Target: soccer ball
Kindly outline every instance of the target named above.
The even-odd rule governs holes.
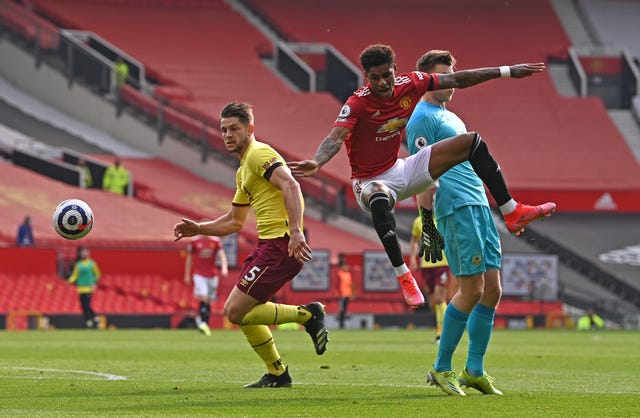
[[[78,199],[69,199],[60,203],[56,208],[53,214],[53,225],[56,232],[63,238],[71,240],[76,240],[84,237],[91,231],[93,224],[93,212],[87,203]]]

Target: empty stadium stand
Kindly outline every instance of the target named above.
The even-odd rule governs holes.
[[[180,88],[172,97],[176,102],[204,115],[216,118],[218,110],[231,100],[249,101],[256,109],[257,135],[277,145],[285,155],[311,157],[310,144],[317,145],[328,131],[339,110],[340,104],[327,94],[305,94],[293,92],[263,65],[255,49],[270,42],[239,14],[222,1],[203,2],[200,7],[182,7],[173,2],[173,6],[152,6],[135,0],[116,4],[98,1],[82,2],[72,1],[48,2],[35,1],[36,10],[65,27],[94,31],[144,63],[150,76],[161,84]],[[341,179],[349,178],[349,171],[345,153],[341,153],[326,168],[326,172]],[[229,32],[243,34],[229,40]]]
[[[327,94],[304,94],[291,91],[259,61],[271,47],[268,40],[223,0],[167,0],[159,3],[146,0],[60,0],[56,2],[34,0],[35,11],[62,26],[95,31],[138,58],[146,65],[151,80],[159,83],[154,98],[128,86],[123,91],[123,99],[154,115],[161,100],[170,100],[199,116],[215,122],[217,110],[231,99],[251,101],[256,108],[258,138],[274,144],[288,159],[309,158],[326,134],[341,104]],[[640,169],[598,99],[560,99],[547,74],[524,80],[499,80],[456,93],[453,109],[465,119],[469,128],[480,132],[499,158],[516,199],[534,202],[555,199],[563,211],[612,212],[640,212]],[[496,0],[455,0],[448,2],[450,17],[438,12],[441,4],[431,0],[401,0],[394,2],[355,0],[351,2],[275,0],[268,2],[249,0],[244,1],[292,40],[304,42],[329,42],[357,64],[359,51],[372,42],[390,43],[397,52],[399,71],[411,70],[416,57],[430,48],[452,49],[462,69],[565,57],[568,41],[547,0],[525,0],[507,3]],[[212,217],[226,210],[234,191],[204,181],[163,160],[125,159],[125,166],[135,172],[138,201],[133,207],[116,203],[106,214],[136,212],[135,217],[147,218],[147,207],[153,207],[154,233],[126,241],[92,235],[88,245],[178,248],[169,235],[161,239],[158,224],[167,221],[168,231],[179,216]],[[95,301],[103,312],[142,312],[150,314],[168,314],[193,307],[189,289],[181,284],[178,274],[114,271],[104,276],[102,296]],[[0,185],[17,204],[15,225],[0,225],[0,245],[11,245],[17,224],[27,209],[45,208],[58,187],[38,182],[34,189],[27,188],[33,178],[0,165],[0,177],[13,179]],[[335,253],[379,249],[377,242],[369,242],[314,219],[305,219],[315,249],[329,248]],[[353,311],[407,313],[398,292],[371,294],[362,291],[360,271],[356,275],[358,299],[352,305]],[[40,283],[22,290],[44,301],[57,287],[53,273],[32,272],[23,279]],[[531,304],[506,301],[499,314],[522,317],[556,312],[562,308],[553,303],[533,313]],[[164,115],[173,127],[197,137],[203,126],[197,119],[170,110]],[[342,151],[323,171],[344,186],[349,186],[346,157]],[[364,9],[393,21],[403,20],[403,25],[388,30],[359,19]],[[284,288],[277,297],[288,303],[305,303],[317,294]],[[59,298],[68,302],[54,309],[80,310],[64,291]],[[219,132],[213,128],[206,132],[211,145],[220,144]],[[337,310],[337,299],[322,292],[330,312]],[[545,223],[547,236],[571,232]],[[318,182],[304,186],[317,196],[325,186]],[[59,238],[44,236],[45,245],[60,245]],[[244,247],[256,238],[250,232],[242,236]],[[425,21],[430,25],[424,42],[422,36]],[[40,224],[49,227],[48,218],[42,216]],[[229,41],[229,32],[243,34]],[[504,316],[496,325],[508,326]],[[12,177],[25,177],[26,181],[15,181]],[[26,187],[24,195],[14,191]],[[14,309],[31,309],[26,304]]]
[[[179,216],[174,212],[150,204],[94,189],[82,189],[66,185],[5,162],[0,161],[0,192],[3,202],[3,214],[4,222],[0,223],[0,241],[7,243],[14,243],[17,225],[27,213],[31,216],[37,244],[41,246],[61,247],[76,246],[75,242],[62,239],[53,231],[51,215],[58,203],[69,198],[78,198],[87,201],[94,211],[95,221],[91,234],[83,239],[83,244],[93,246],[114,247],[112,246],[177,248],[172,236],[172,228]]]
[[[636,60],[640,60],[640,40],[637,29],[637,20],[640,13],[640,3],[635,1],[615,0],[604,1],[600,0],[577,0],[576,3],[584,17],[589,29],[599,45],[608,45],[626,48],[629,52]]]

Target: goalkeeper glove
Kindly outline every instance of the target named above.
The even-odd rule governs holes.
[[[443,238],[434,223],[432,211],[424,208],[420,206],[420,211],[422,222],[422,232],[419,244],[419,257],[424,257],[425,261],[435,263],[443,259],[443,252],[445,245]]]

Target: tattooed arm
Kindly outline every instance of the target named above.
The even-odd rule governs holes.
[[[313,160],[306,160],[287,163],[293,175],[297,177],[308,177],[314,175],[326,163],[338,153],[343,143],[350,131],[348,128],[342,127],[334,127],[328,135],[322,142],[317,150]]]
[[[500,67],[491,67],[489,68],[482,68],[467,70],[462,70],[447,74],[437,74],[438,80],[438,89],[455,88],[464,88],[473,86],[491,79],[502,77]],[[532,63],[528,64],[520,64],[503,67],[508,69],[508,74],[503,77],[518,78],[523,78],[531,76],[544,70],[546,66],[542,63]]]

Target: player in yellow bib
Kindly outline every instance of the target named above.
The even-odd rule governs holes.
[[[293,177],[283,158],[270,146],[255,139],[253,110],[250,104],[231,102],[221,111],[220,118],[222,136],[228,151],[237,155],[241,161],[236,176],[237,187],[230,211],[212,221],[199,223],[185,218],[173,228],[176,239],[198,235],[224,236],[241,231],[251,207],[257,218],[258,244],[242,265],[236,285],[230,293],[225,303],[224,312],[229,321],[240,326],[249,343],[267,367],[267,372],[261,379],[245,388],[290,387],[292,382],[287,368],[282,362],[268,325],[277,325],[285,323],[298,323],[303,325],[311,337],[318,355],[323,354],[326,349],[328,331],[324,327],[325,310],[321,303],[315,302],[301,306],[277,304],[268,301],[280,288],[298,274],[305,262],[311,260],[311,250],[303,234],[303,220],[304,202],[299,184]]]

